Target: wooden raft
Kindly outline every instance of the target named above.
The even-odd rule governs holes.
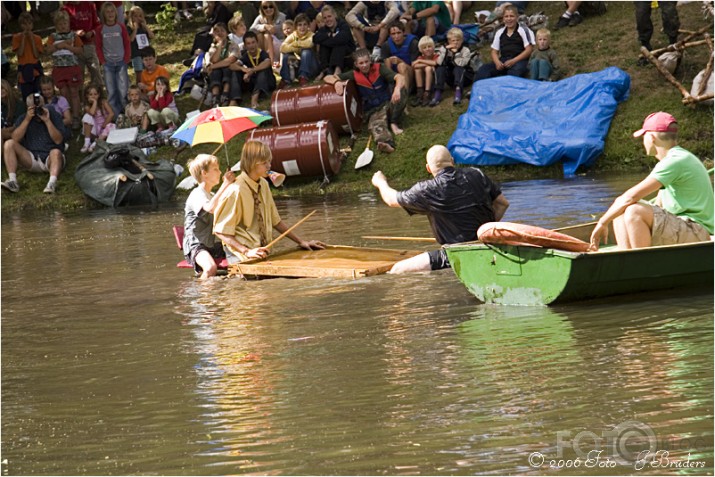
[[[279,277],[346,278],[353,279],[385,273],[398,261],[418,255],[423,252],[412,250],[398,250],[332,245],[328,245],[325,250],[311,251],[301,249],[282,252],[262,260],[256,259],[229,266],[229,276],[242,275],[247,278],[266,277]]]

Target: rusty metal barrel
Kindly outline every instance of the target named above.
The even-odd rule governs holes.
[[[323,84],[290,89],[277,90],[273,92],[271,99],[271,112],[274,126],[281,126],[327,120],[331,121],[339,132],[350,134],[359,131],[362,123],[362,106],[354,81],[348,81],[344,92],[341,96],[336,93],[333,85]]]
[[[251,130],[249,139],[261,141],[271,149],[273,157],[271,167],[273,171],[283,173],[287,176],[296,176],[307,177],[322,176],[326,178],[339,172],[341,164],[341,154],[339,150],[339,139],[335,128],[330,121],[319,121],[315,122],[277,127],[255,129]]]

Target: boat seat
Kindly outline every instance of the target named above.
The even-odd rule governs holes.
[[[173,226],[172,229],[174,237],[176,241],[177,247],[181,250],[183,250],[184,226]],[[220,270],[227,270],[229,265],[227,259],[223,257],[217,264],[217,268]],[[177,263],[177,268],[184,268],[193,269],[194,267],[189,264],[185,259]]]

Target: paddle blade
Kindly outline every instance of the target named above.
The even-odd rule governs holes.
[[[360,155],[357,160],[355,164],[355,169],[359,169],[368,165],[372,162],[373,156],[374,154],[372,150],[366,148]]]

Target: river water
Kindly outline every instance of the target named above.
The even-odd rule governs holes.
[[[218,279],[200,284],[189,271],[174,268],[180,257],[169,228],[184,219],[180,203],[157,210],[87,211],[71,214],[2,217],[2,474],[112,475],[131,474],[302,474],[339,475],[554,474],[562,464],[561,474],[713,474],[713,292],[677,291],[635,295],[552,307],[481,306],[449,270],[397,278],[385,275],[358,280],[316,279],[247,281]],[[428,249],[422,244],[369,242],[362,235],[427,236],[427,221],[384,206],[373,192],[358,196],[277,200],[279,211],[290,225],[315,208],[319,212],[299,228],[302,236],[345,245]],[[554,228],[590,220],[639,177],[522,181],[503,185],[512,205],[505,219]],[[644,445],[658,457],[635,458]]]

